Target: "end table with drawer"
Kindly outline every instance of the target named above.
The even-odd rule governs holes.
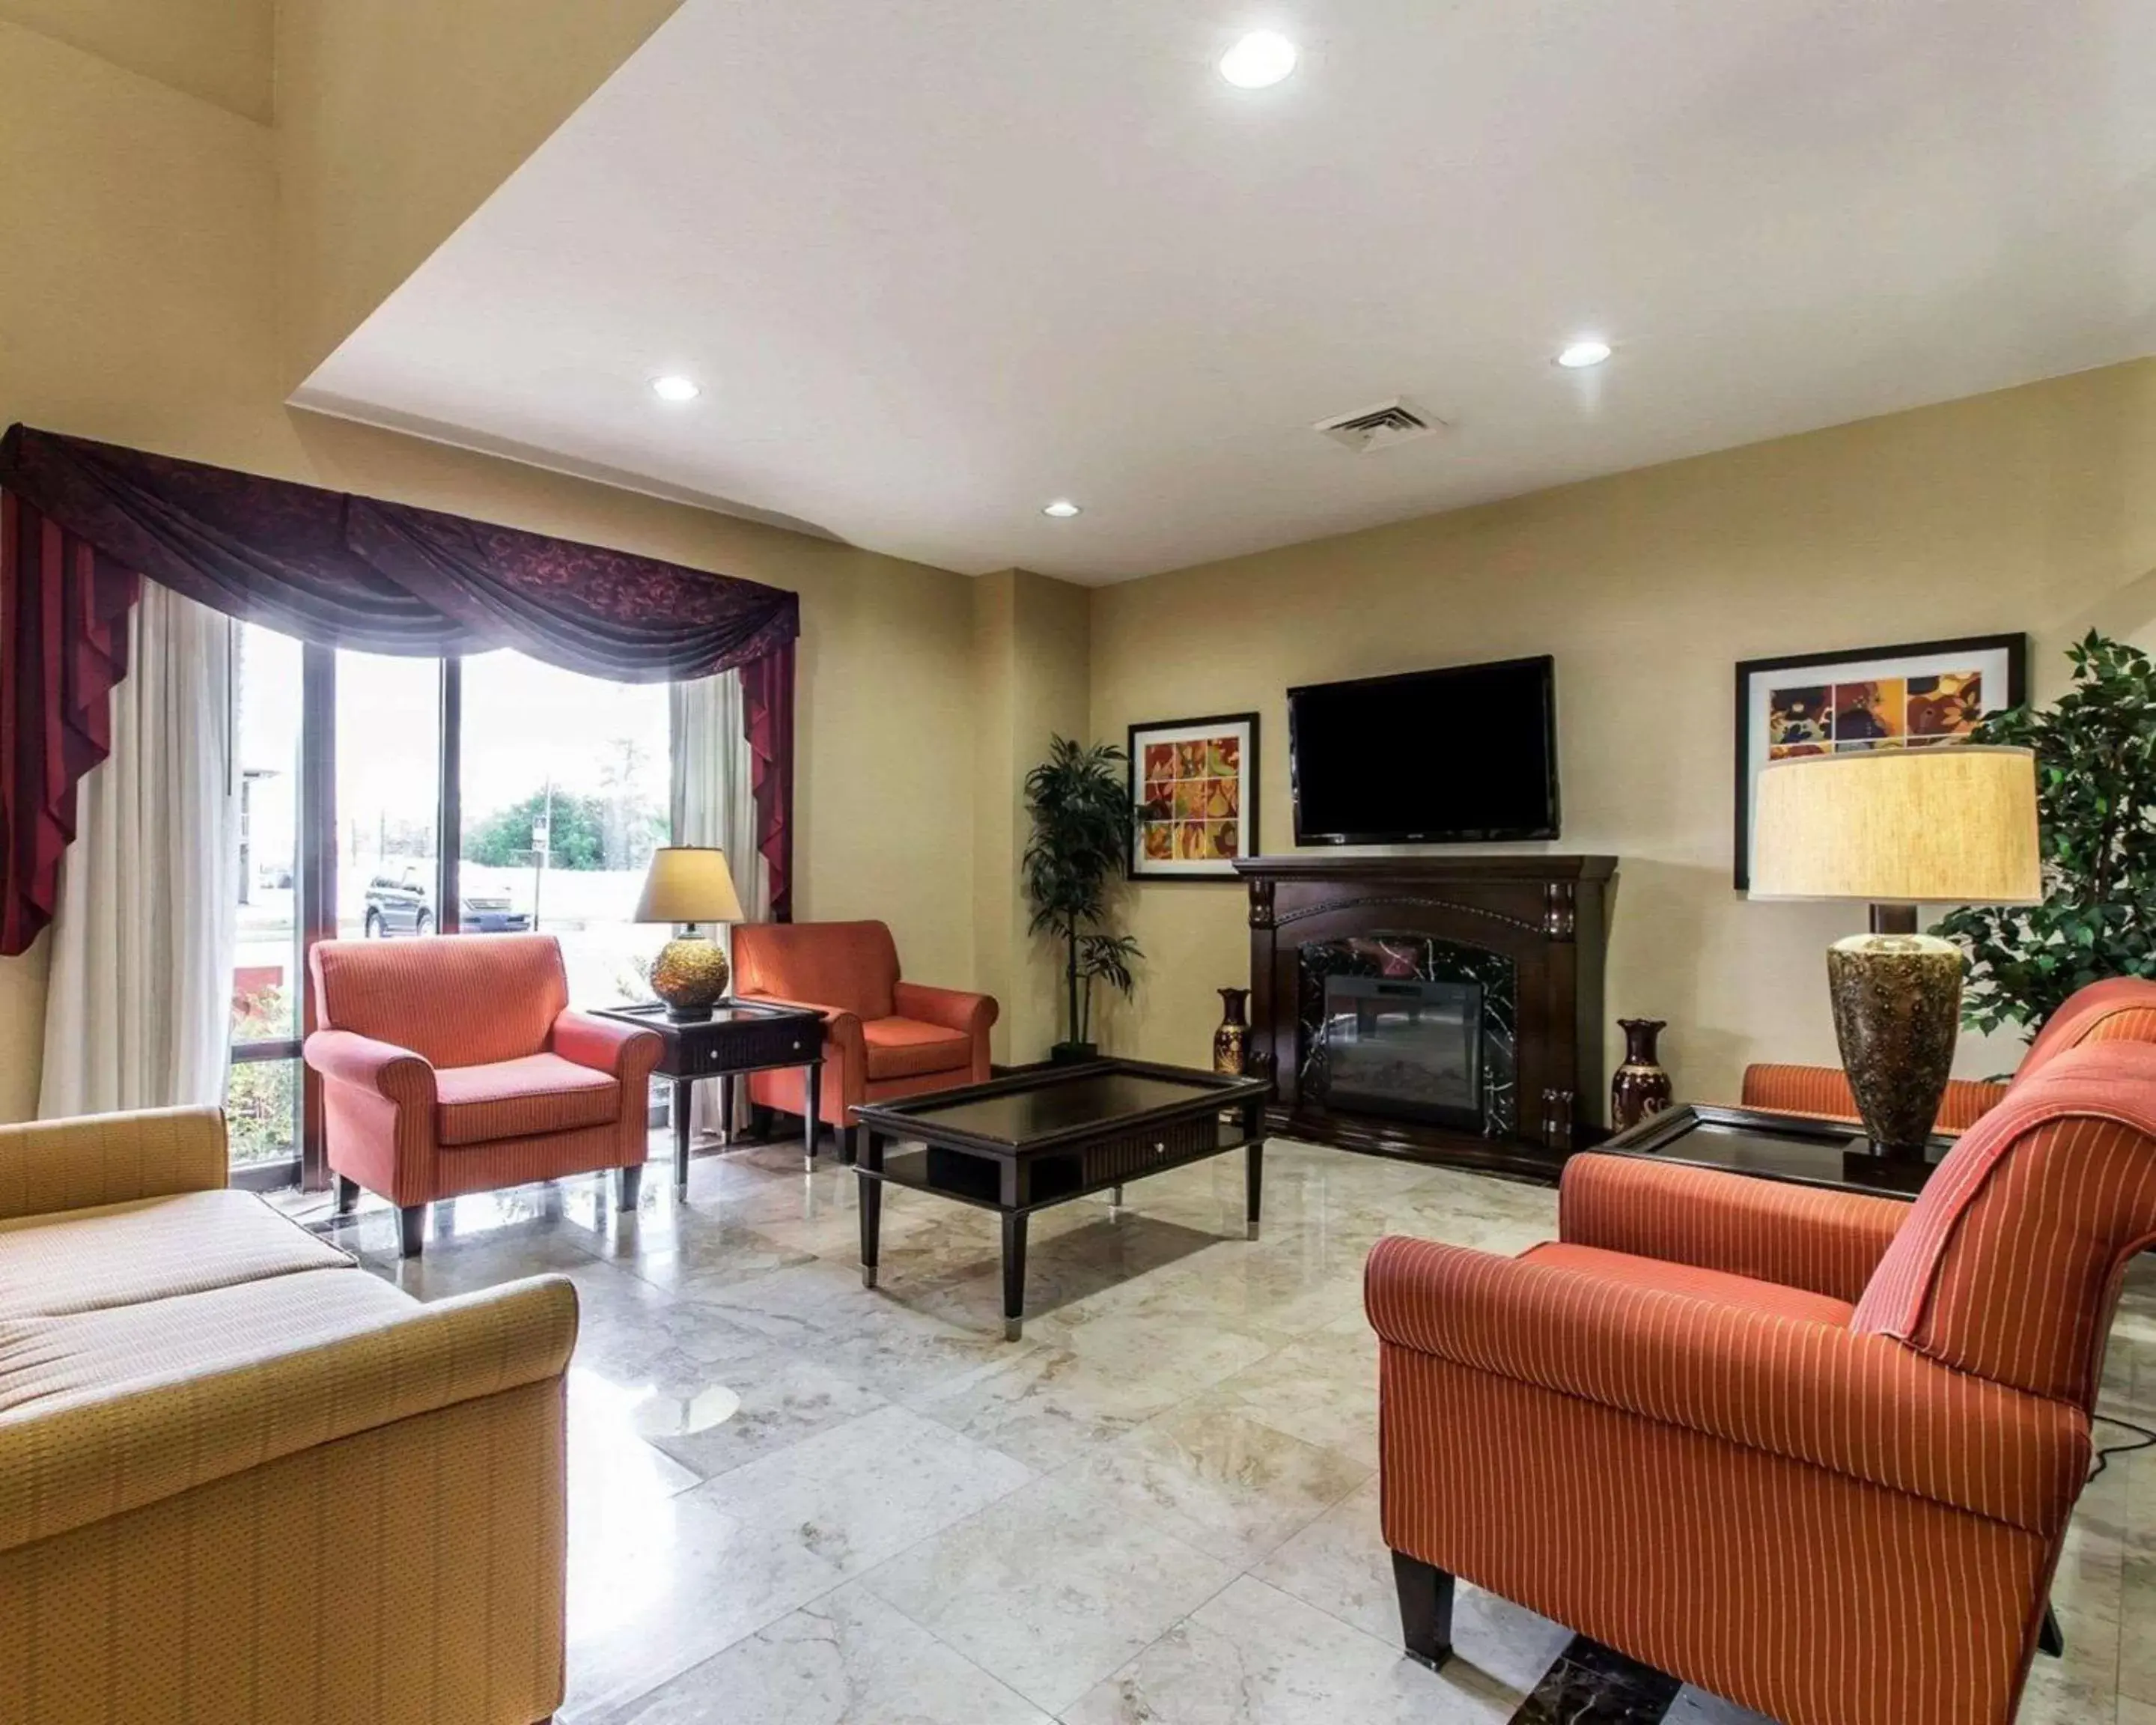
[[[735,1077],[749,1072],[794,1067],[805,1070],[804,1163],[813,1170],[816,1150],[824,1035],[823,1015],[813,1009],[728,999],[714,1005],[706,1019],[675,1019],[660,1002],[597,1009],[601,1015],[658,1031],[665,1046],[654,1076],[670,1080],[675,1188],[677,1197],[685,1196],[690,1159],[691,1096],[697,1080],[716,1077],[721,1081],[721,1118],[731,1131]]]

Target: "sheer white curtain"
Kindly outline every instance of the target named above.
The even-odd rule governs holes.
[[[769,916],[768,870],[757,848],[751,754],[744,736],[742,686],[738,675],[731,672],[671,685],[670,707],[672,843],[723,849],[746,914],[752,922]],[[717,1127],[717,1085],[698,1085],[690,1124],[698,1132]],[[738,1103],[746,1106],[746,1085],[737,1086]],[[721,930],[717,937],[730,943],[730,932]]]
[[[238,800],[234,763],[235,627],[228,619],[148,581],[131,617],[130,672],[111,695],[111,753],[79,786],[77,837],[67,851],[54,926],[39,1104],[40,1117],[223,1101],[227,1063],[238,895]]]

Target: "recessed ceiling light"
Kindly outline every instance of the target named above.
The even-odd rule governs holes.
[[[1054,518],[1065,519],[1076,516],[1081,513],[1081,506],[1068,499],[1060,499],[1050,502],[1043,507],[1042,514]]]
[[[1583,369],[1602,364],[1612,357],[1613,348],[1607,342],[1596,339],[1584,339],[1568,345],[1557,354],[1555,362],[1558,366],[1570,369]]]
[[[660,399],[670,403],[685,403],[696,398],[701,394],[701,388],[695,381],[685,376],[670,374],[659,377],[652,380],[651,389]]]
[[[1297,63],[1298,51],[1293,44],[1274,32],[1262,31],[1246,35],[1225,53],[1219,62],[1219,72],[1227,82],[1241,88],[1262,88],[1276,85],[1291,75]]]

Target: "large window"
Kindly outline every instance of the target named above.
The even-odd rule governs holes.
[[[300,1083],[297,1049],[302,988],[298,894],[303,651],[296,641],[250,624],[239,626],[237,728],[240,809],[237,941],[232,993],[232,1053],[225,1101],[235,1166],[264,1170],[296,1167],[300,1146]]]
[[[391,939],[543,929],[561,941],[573,1002],[598,1005],[649,994],[644,975],[662,933],[630,922],[644,866],[668,834],[669,720],[666,685],[621,685],[567,673],[507,650],[450,662],[313,649],[251,624],[243,626],[239,683],[243,860],[228,1106],[236,1168],[257,1184],[297,1178],[311,1132],[299,1047],[305,1024],[305,948],[310,938]]]
[[[443,927],[439,830],[444,665],[441,661],[340,651],[336,655],[336,773],[337,931],[340,938],[405,937],[432,933]]]
[[[506,650],[468,659],[461,666],[461,884],[467,930],[506,916],[521,926],[524,916],[561,941],[572,1001],[599,1005],[645,994],[643,972],[659,939],[629,921],[651,850],[668,835],[669,723],[667,685],[619,684],[567,672]]]

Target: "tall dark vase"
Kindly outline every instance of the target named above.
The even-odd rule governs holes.
[[[1239,1076],[1245,1073],[1248,1038],[1246,1009],[1250,990],[1242,988],[1224,987],[1219,989],[1224,1005],[1224,1019],[1214,1032],[1213,1041],[1213,1068],[1215,1072]]]
[[[1611,1121],[1613,1130],[1621,1132],[1667,1108],[1673,1096],[1670,1074],[1659,1064],[1657,1040],[1666,1022],[1650,1019],[1620,1019],[1618,1022],[1626,1038],[1625,1057],[1613,1076],[1611,1089]]]

